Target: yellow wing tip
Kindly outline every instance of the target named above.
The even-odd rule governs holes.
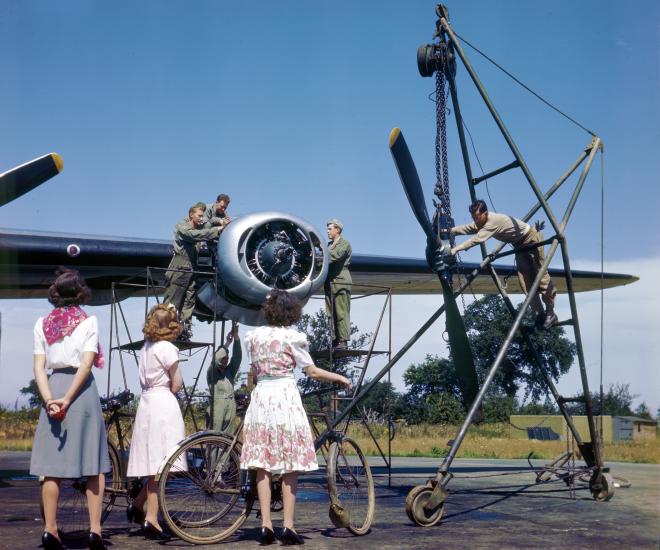
[[[55,153],[51,153],[50,155],[57,169],[58,173],[60,173],[63,169],[63,160],[62,158],[59,154]]]
[[[389,147],[391,148],[394,144],[401,132],[400,128],[396,127],[391,130],[389,137]]]

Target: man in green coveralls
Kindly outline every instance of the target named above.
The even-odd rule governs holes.
[[[218,431],[228,431],[236,415],[236,405],[234,395],[234,387],[237,375],[242,359],[242,353],[240,340],[238,336],[238,324],[233,322],[231,331],[228,335],[224,344],[218,348],[215,354],[213,364],[207,369],[207,382],[210,389],[213,385],[213,416],[211,429]],[[228,347],[233,342],[231,359],[229,359]],[[210,406],[207,410],[207,419],[210,419]]]
[[[188,217],[178,222],[174,230],[174,254],[165,276],[165,284],[164,303],[173,304],[184,327],[184,331],[181,336],[181,340],[189,340],[192,336],[191,321],[196,299],[196,278],[193,272],[197,264],[197,243],[219,238],[218,237],[223,228],[218,226],[213,227],[204,224],[203,220],[206,204],[198,203],[189,209]]]
[[[350,336],[350,306],[352,286],[352,279],[348,269],[352,253],[351,245],[346,239],[342,237],[343,225],[338,219],[331,219],[327,224],[329,263],[328,275],[325,282],[326,312],[331,321],[332,346],[338,349],[347,349]]]

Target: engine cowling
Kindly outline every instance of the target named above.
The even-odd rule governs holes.
[[[253,326],[265,323],[260,310],[269,292],[274,288],[286,290],[305,303],[324,283],[328,269],[327,248],[319,233],[311,224],[295,216],[278,212],[261,212],[242,216],[233,220],[223,231],[217,247],[218,286],[209,281],[199,289],[198,298],[206,307],[220,317]]]

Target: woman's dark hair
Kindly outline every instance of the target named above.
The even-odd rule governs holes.
[[[48,293],[48,300],[54,307],[76,306],[80,305],[88,301],[91,297],[91,292],[84,279],[76,269],[59,268],[56,273],[56,279],[49,288]]]
[[[302,303],[295,297],[283,290],[273,289],[270,293],[268,299],[263,307],[263,311],[267,324],[273,326],[289,326],[294,324],[300,319],[302,311]]]
[[[469,212],[472,214],[482,214],[488,211],[487,205],[486,205],[485,201],[478,199],[473,202],[469,207]]]

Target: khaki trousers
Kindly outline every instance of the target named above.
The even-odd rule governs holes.
[[[332,317],[330,325],[331,334],[333,342],[350,341],[350,309],[351,293],[349,289],[341,289],[330,294],[326,294],[326,313],[329,318]]]
[[[196,302],[196,279],[192,271],[192,267],[188,260],[179,256],[175,255],[169,265],[169,269],[182,271],[167,271],[165,277],[165,291],[163,300],[165,304],[173,304],[179,315],[179,320],[183,323],[190,322]]]
[[[236,415],[236,405],[234,397],[215,396],[213,404],[213,421],[210,426],[212,430],[219,431],[228,432]],[[207,423],[210,419],[210,407],[207,411]]]
[[[517,265],[518,279],[522,291],[526,293],[531,288],[544,260],[544,251],[542,246],[537,248],[521,252],[516,252],[515,256]],[[543,274],[538,288],[538,292],[532,299],[529,306],[536,315],[545,313],[541,302],[541,298],[545,304],[547,312],[554,310],[554,300],[556,293],[551,279],[547,271]],[[539,243],[542,239],[542,235],[532,227],[529,232],[515,247],[521,247]]]

